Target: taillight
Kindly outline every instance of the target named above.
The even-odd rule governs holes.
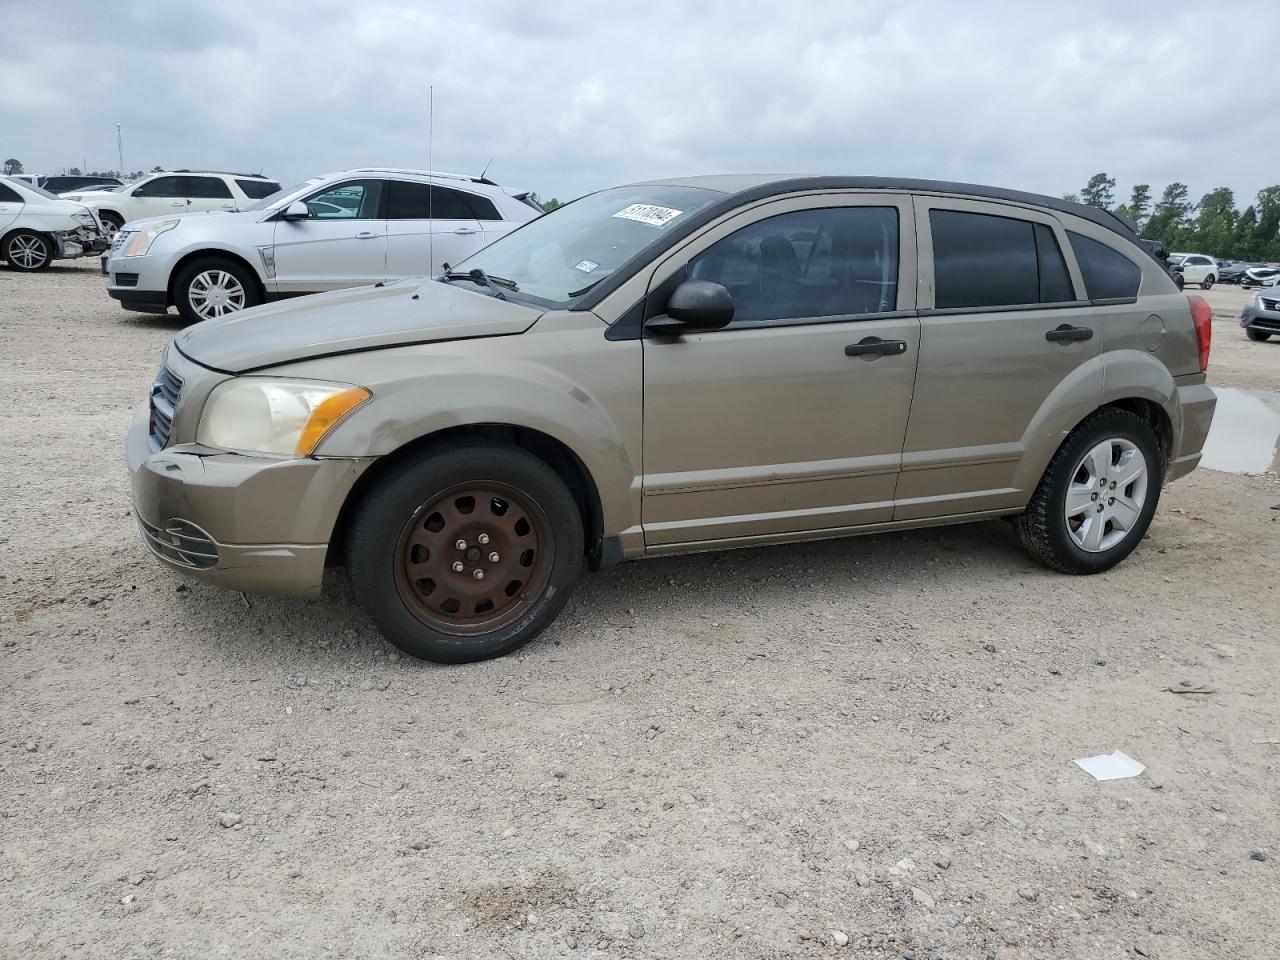
[[[1187,294],[1198,344],[1200,369],[1201,373],[1207,371],[1209,361],[1211,338],[1212,310],[1208,303],[1200,296],[1193,294]]]

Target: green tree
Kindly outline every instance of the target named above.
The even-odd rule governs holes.
[[[1226,187],[1219,187],[1202,197],[1196,207],[1198,214],[1192,230],[1191,244],[1196,249],[1220,257],[1229,255],[1238,216],[1232,190]]]
[[[1237,218],[1230,247],[1230,255],[1234,258],[1249,261],[1257,259],[1258,254],[1256,250],[1257,240],[1258,219],[1255,207],[1251,205]]]
[[[1261,259],[1280,259],[1280,185],[1273,185],[1260,190],[1256,197],[1258,222],[1255,244],[1256,256]]]
[[[67,174],[71,176],[80,176],[81,172],[80,168],[76,167],[72,167],[67,170]]]
[[[4,175],[11,175],[22,174],[24,170],[22,162],[16,159],[11,158],[4,161],[3,168]]]
[[[1075,203],[1079,203],[1080,199],[1079,195],[1075,193],[1068,193],[1063,195],[1062,199],[1068,202]]]
[[[564,204],[556,198],[552,197],[546,201],[539,203],[545,212],[550,212],[558,208]]]
[[[1154,207],[1145,232],[1149,238],[1160,240],[1171,250],[1180,249],[1188,232],[1188,218],[1191,208],[1188,198],[1188,186],[1179,182],[1174,182],[1165,187],[1160,200]]]
[[[1081,195],[1084,204],[1106,209],[1110,208],[1114,202],[1114,189],[1117,181],[1105,173],[1097,173],[1091,177],[1086,185],[1082,188]]]
[[[1150,211],[1151,201],[1149,184],[1137,184],[1132,189],[1130,199],[1128,203],[1129,216],[1140,224],[1147,216]]]

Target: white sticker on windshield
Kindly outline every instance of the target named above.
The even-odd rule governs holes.
[[[590,273],[598,268],[599,264],[590,260],[584,259],[573,266],[573,269],[585,273]]]
[[[661,227],[673,219],[681,215],[683,211],[656,205],[644,204],[633,204],[612,215],[613,217],[633,220],[654,226]]]

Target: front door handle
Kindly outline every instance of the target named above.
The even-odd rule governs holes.
[[[479,232],[476,228],[464,227],[460,227],[452,231],[456,234],[463,235],[470,235]]]
[[[372,239],[380,236],[376,232],[366,231],[362,231],[354,235],[356,239]]]
[[[906,342],[901,340],[885,340],[872,336],[865,338],[856,344],[846,345],[845,350],[845,356],[860,356],[872,360],[876,359],[881,356],[889,356],[905,354],[907,347]]]
[[[1093,336],[1093,329],[1085,327],[1076,327],[1065,323],[1045,333],[1045,340],[1053,342],[1069,342],[1090,340]]]

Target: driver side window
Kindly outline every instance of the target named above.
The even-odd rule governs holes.
[[[791,319],[841,317],[896,310],[898,274],[898,216],[896,208],[851,206],[798,211],[772,217],[747,226],[714,244],[690,262],[688,277],[724,284],[736,303],[733,325]]]
[[[364,180],[346,182],[329,188],[307,199],[305,203],[311,219],[327,220],[340,219],[378,219],[383,180]]]
[[[186,195],[180,190],[180,178],[176,176],[160,177],[141,185],[134,191],[133,196],[138,197],[165,198],[181,198]]]

